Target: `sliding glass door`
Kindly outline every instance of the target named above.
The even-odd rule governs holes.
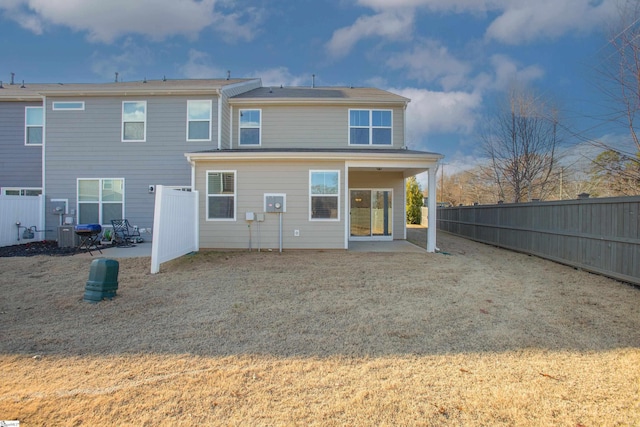
[[[386,240],[392,238],[392,191],[381,189],[355,189],[350,191],[350,237],[354,240]]]

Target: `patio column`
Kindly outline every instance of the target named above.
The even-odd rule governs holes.
[[[428,214],[427,247],[427,252],[435,253],[436,245],[436,213],[437,209],[436,192],[436,177],[437,167],[430,167],[428,170]]]

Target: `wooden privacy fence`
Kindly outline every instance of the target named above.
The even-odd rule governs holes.
[[[628,197],[511,204],[483,205],[439,208],[437,212],[437,229],[489,244],[531,254],[636,284],[640,285],[640,196]]]

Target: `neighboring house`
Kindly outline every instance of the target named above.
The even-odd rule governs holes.
[[[42,97],[32,90],[24,87],[20,84],[9,84],[0,82],[0,195],[37,195],[42,193],[42,158],[43,136],[43,118]]]
[[[176,80],[98,84],[76,84],[54,85],[40,91],[45,100],[46,131],[44,176],[48,218],[47,227],[60,219],[51,213],[58,203],[66,204],[68,212],[75,217],[77,223],[98,223],[109,227],[112,219],[127,218],[131,225],[149,229],[153,224],[155,194],[153,190],[157,184],[191,189],[191,168],[183,156],[186,151],[218,148],[227,128],[220,125],[222,116],[219,112],[228,108],[226,104],[229,96],[258,87],[261,81],[243,79],[221,80]]]
[[[0,131],[3,152],[16,151],[11,167],[34,162],[33,171],[18,167],[0,171],[0,187],[42,190],[46,197],[46,227],[52,231],[61,219],[53,210],[61,206],[76,223],[99,223],[109,227],[111,219],[124,218],[141,228],[152,227],[156,184],[200,191],[199,238],[201,248],[248,248],[250,244],[267,248],[347,249],[349,240],[380,240],[405,239],[405,178],[427,170],[435,189],[435,172],[442,155],[405,149],[405,111],[409,99],[378,89],[350,88],[263,88],[259,79],[213,80],[173,80],[95,84],[61,84],[13,86],[0,94],[0,119],[12,123]],[[429,232],[429,251],[435,248],[435,221]],[[38,152],[31,161],[27,148]],[[57,238],[53,231],[46,238]]]

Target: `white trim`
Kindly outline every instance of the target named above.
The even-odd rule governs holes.
[[[205,195],[206,199],[205,206],[205,220],[213,222],[236,221],[237,215],[237,202],[238,198],[237,193],[238,193],[237,184],[237,170],[205,170]],[[234,207],[233,218],[209,218],[209,197],[230,197],[231,195],[227,194],[223,194],[217,195],[213,194],[209,194],[209,179],[208,177],[210,173],[234,173],[234,190],[233,197]]]
[[[234,110],[233,106],[230,106],[230,111],[229,130],[229,149],[233,149],[233,126],[234,114]]]
[[[336,169],[332,170],[327,170],[309,169],[308,194],[308,220],[311,222],[339,222],[341,217],[340,212],[341,207],[340,200],[341,194],[340,181],[340,170]],[[312,175],[315,173],[338,173],[337,193],[336,195],[330,194],[313,194],[311,189],[312,185]],[[322,197],[335,197],[337,201],[337,205],[336,212],[337,218],[312,218],[312,200],[313,196]]]
[[[262,109],[258,108],[249,108],[247,109],[239,109],[238,122],[238,146],[254,147],[258,147],[262,145],[262,126],[263,118]],[[246,111],[258,111],[260,116],[259,125],[257,126],[242,126],[241,119],[242,114]],[[252,144],[242,143],[241,136],[241,131],[243,128],[248,129],[258,129],[259,133],[259,139],[258,144]]]
[[[126,100],[122,101],[121,120],[121,142],[146,142],[147,130],[147,118],[148,114],[147,107],[147,100],[142,101],[132,100]],[[124,115],[124,107],[125,103],[144,103],[144,110],[143,133],[143,139],[135,140],[130,139],[124,140],[124,130],[125,126]],[[129,123],[140,123],[138,122],[126,122]]]
[[[83,101],[53,101],[52,104],[52,110],[55,111],[81,111],[85,110],[85,102]],[[67,104],[65,105],[76,104],[80,104],[80,107],[66,107],[63,105]]]
[[[349,192],[349,162],[345,161],[344,174],[344,183],[343,194],[348,196]],[[349,245],[350,225],[350,221],[345,219],[344,232],[344,249],[348,250]],[[345,200],[343,204],[345,210],[343,213],[345,218],[349,218],[349,203]]]
[[[435,252],[436,246],[437,208],[436,185],[436,176],[438,168],[438,164],[428,169],[428,192],[429,196],[428,201],[428,214],[427,247],[427,252]]]
[[[191,100],[187,100],[187,113],[186,117],[187,121],[186,128],[186,142],[203,141],[212,141],[212,134],[211,130],[212,126],[212,99],[193,99]],[[208,119],[190,119],[189,114],[189,108],[190,104],[197,102],[207,102],[209,106],[209,115]],[[189,124],[192,122],[209,122],[208,131],[208,138],[204,139],[189,138]]]
[[[348,145],[356,147],[370,146],[383,147],[389,147],[393,146],[393,121],[394,117],[392,109],[382,109],[350,108],[348,111]],[[351,111],[369,111],[369,126],[351,126]],[[351,143],[351,129],[353,128],[368,129],[369,135],[369,140],[368,144],[359,144]],[[390,129],[390,144],[373,144],[373,129]],[[391,115],[390,120],[391,126],[373,126],[373,112],[390,112]]]
[[[102,177],[98,178],[92,177],[80,177],[76,179],[76,221],[80,224],[80,205],[83,204],[98,203],[98,220],[101,226],[112,225],[104,223],[104,218],[102,218],[102,204],[113,204],[122,203],[122,213],[121,218],[126,218],[125,214],[126,186],[126,182],[124,177]],[[122,202],[105,202],[102,200],[103,196],[102,192],[104,188],[102,184],[104,180],[122,180]],[[79,181],[88,181],[99,181],[98,201],[87,201],[81,202],[79,199]]]
[[[393,188],[388,188],[368,187],[366,188],[349,188],[348,200],[349,212],[351,209],[351,198],[350,193],[353,191],[367,191],[371,192],[376,191],[385,191],[390,193],[391,208],[390,229],[391,235],[387,236],[383,235],[375,235],[371,234],[368,236],[351,236],[350,230],[351,222],[351,215],[349,215],[348,228],[348,239],[351,241],[392,241],[394,234],[394,214],[395,210],[394,201],[394,192]],[[371,225],[371,218],[370,221],[370,233],[373,231]],[[406,206],[406,203],[402,204]]]
[[[44,106],[26,106],[24,112],[25,110],[24,123],[24,146],[44,146],[45,130],[45,115],[44,110],[45,110]],[[35,125],[28,125],[27,121],[28,115],[27,111],[31,109],[40,109],[42,113],[42,125],[39,126]],[[42,135],[40,143],[28,143],[28,128],[33,128],[42,127]]]
[[[222,93],[218,96],[217,109],[217,142],[218,150],[222,149],[221,148],[222,138],[222,98],[223,94]]]

